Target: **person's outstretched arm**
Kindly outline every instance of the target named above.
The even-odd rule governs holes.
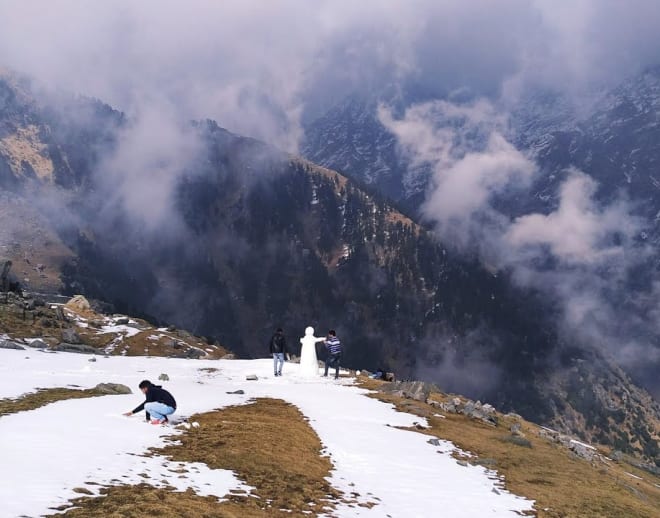
[[[144,408],[144,406],[147,401],[146,400],[143,402],[137,407],[133,410],[125,413],[124,415],[129,416],[139,412],[143,410]]]

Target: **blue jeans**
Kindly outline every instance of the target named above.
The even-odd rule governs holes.
[[[324,376],[328,376],[328,371],[330,367],[335,367],[336,371],[335,377],[336,379],[339,377],[339,373],[341,357],[341,353],[331,355],[329,353],[325,361],[325,372]]]
[[[274,371],[276,375],[281,375],[282,367],[284,363],[284,354],[283,352],[281,353],[273,353],[274,367]],[[278,365],[279,363],[279,367],[278,369]]]
[[[144,407],[148,420],[149,416],[153,419],[161,420],[166,416],[172,414],[175,410],[175,409],[163,403],[157,402],[149,402],[145,403]]]

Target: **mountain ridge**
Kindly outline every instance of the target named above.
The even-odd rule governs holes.
[[[43,185],[37,176],[27,174],[5,184],[37,214],[50,215],[50,234],[73,254],[61,266],[47,264],[46,271],[60,269],[65,292],[109,300],[121,311],[152,315],[198,334],[213,336],[243,356],[265,355],[267,337],[278,324],[288,331],[312,325],[336,328],[346,344],[346,363],[358,367],[386,366],[404,377],[422,377],[469,388],[473,396],[489,399],[504,409],[514,409],[541,422],[549,422],[557,410],[551,406],[553,364],[567,352],[545,323],[549,309],[539,295],[514,288],[504,272],[487,271],[475,260],[462,258],[438,244],[430,234],[372,194],[365,193],[339,174],[223,130],[213,121],[196,122],[191,129],[204,152],[176,169],[172,204],[167,206],[167,224],[151,228],[132,216],[116,198],[110,169],[105,166],[99,179],[98,165],[121,145],[120,132],[131,125],[124,115],[96,101],[83,100],[83,121],[66,118],[59,110],[44,110],[43,125],[58,129],[39,133],[51,139],[46,151],[57,157],[53,185]],[[475,364],[491,374],[471,385]],[[12,117],[3,121],[5,134],[20,126]],[[652,430],[653,411],[641,415]],[[17,265],[26,265],[19,246]],[[38,118],[39,112],[34,106],[28,116]]]

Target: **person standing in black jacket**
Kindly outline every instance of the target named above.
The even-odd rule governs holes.
[[[176,409],[176,402],[172,394],[160,386],[152,384],[149,380],[143,380],[139,385],[140,390],[146,395],[145,401],[133,410],[123,415],[130,416],[143,410],[144,409],[146,413],[146,420],[149,421],[151,417],[151,424],[162,424],[168,421],[167,416],[172,414]]]
[[[270,348],[270,352],[273,356],[274,364],[274,376],[282,376],[282,367],[284,363],[285,354],[287,353],[287,346],[285,337],[282,329],[278,328],[273,336],[271,337],[269,346]]]

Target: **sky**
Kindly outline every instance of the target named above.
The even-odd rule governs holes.
[[[3,0],[0,4],[0,65],[28,74],[49,85],[99,98],[132,115],[163,109],[183,118],[212,118],[232,131],[263,139],[294,152],[302,135],[302,121],[318,115],[346,94],[405,88],[436,96],[461,91],[490,98],[515,95],[531,83],[576,94],[618,79],[651,64],[660,53],[660,38],[656,37],[660,13],[654,0],[582,0],[572,1],[536,0],[473,1],[447,0],[377,1],[322,0],[317,2],[282,0],[272,2],[192,0],[188,2],[118,0],[92,3],[79,0]]]

